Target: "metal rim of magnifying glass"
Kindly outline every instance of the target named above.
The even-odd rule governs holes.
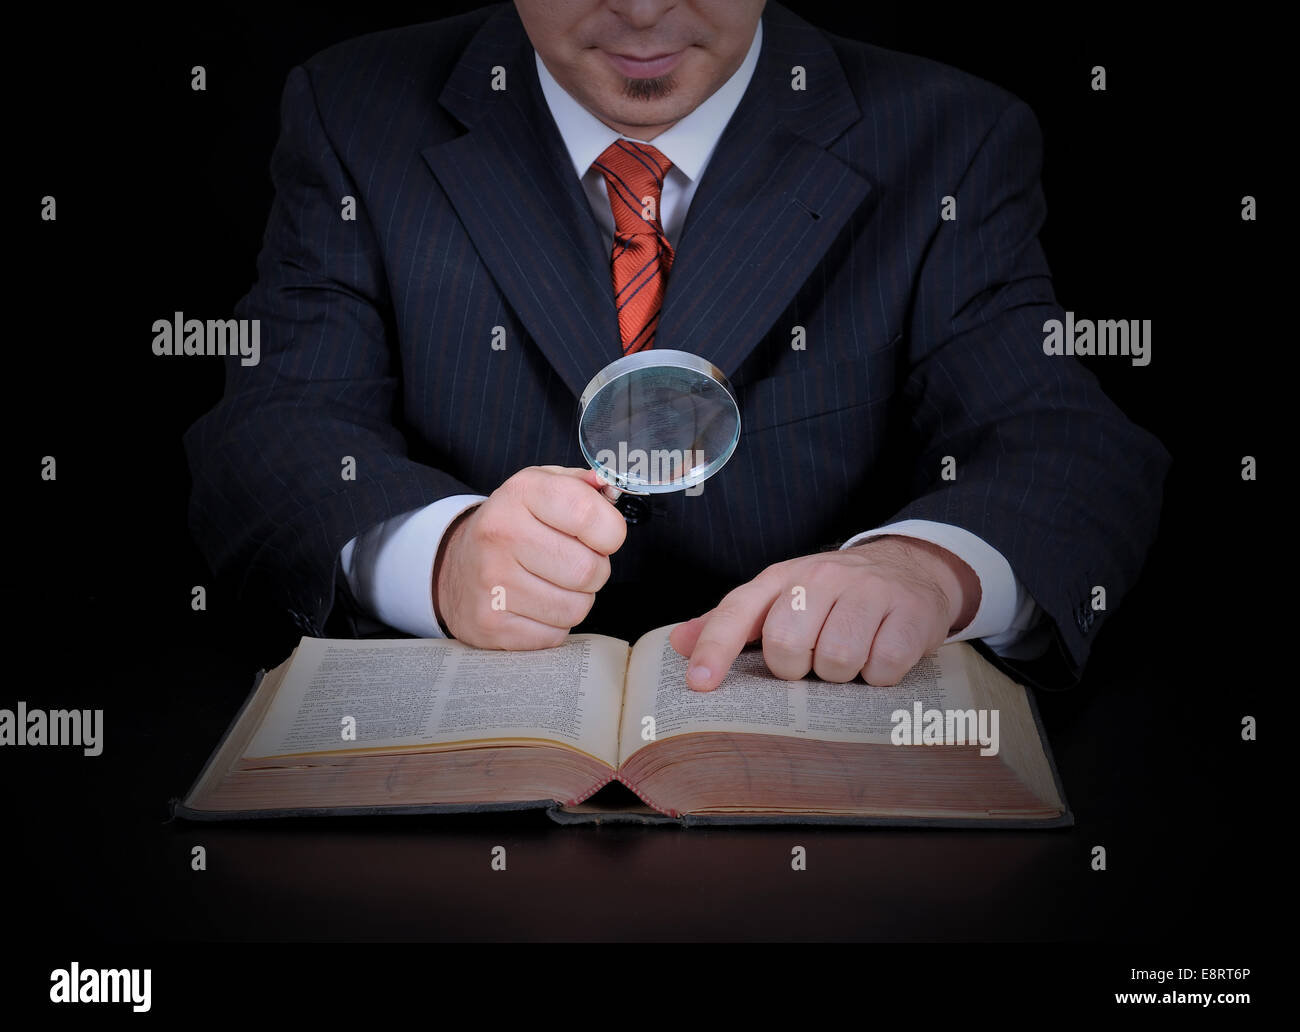
[[[618,359],[603,368],[591,380],[579,398],[579,445],[589,464],[595,469],[595,460],[588,452],[581,428],[581,418],[596,395],[611,383],[638,369],[654,366],[670,366],[699,372],[721,386],[731,402],[735,414],[736,432],[730,445],[718,460],[707,465],[708,472],[690,474],[671,485],[648,487],[644,485],[629,487],[625,476],[611,474],[602,468],[595,470],[601,478],[621,491],[638,495],[662,494],[687,489],[701,483],[722,468],[734,453],[739,441],[741,423],[739,406],[734,391],[724,373],[708,360],[692,353],[678,350],[649,348]]]

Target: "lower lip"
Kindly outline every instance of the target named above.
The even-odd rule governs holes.
[[[640,60],[606,52],[605,55],[616,70],[622,75],[629,78],[656,78],[667,74],[673,70],[679,62],[684,51],[679,52],[647,60]]]

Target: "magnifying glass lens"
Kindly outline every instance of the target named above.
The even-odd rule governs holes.
[[[739,407],[726,377],[710,363],[689,353],[663,349],[637,353],[612,363],[592,380],[579,403],[579,442],[587,462],[611,484],[623,491],[644,494],[657,494],[687,489],[710,477],[731,457],[740,437]]]

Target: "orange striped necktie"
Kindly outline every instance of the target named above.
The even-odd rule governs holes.
[[[615,225],[614,243],[611,262],[613,285],[623,351],[628,354],[652,347],[662,304],[667,276],[675,254],[663,231],[659,210],[663,179],[672,164],[656,148],[644,143],[620,139],[609,146],[593,164],[605,177]]]

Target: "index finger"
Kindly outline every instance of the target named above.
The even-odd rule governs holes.
[[[627,535],[627,523],[619,512],[603,494],[603,483],[594,471],[571,475],[554,475],[553,471],[542,470],[549,475],[531,480],[523,497],[524,505],[537,520],[553,529],[576,538],[589,548],[604,555],[610,555],[621,547]]]
[[[774,579],[761,576],[733,590],[706,617],[688,661],[687,684],[694,691],[711,691],[721,683],[732,664],[747,643],[760,637],[769,610],[781,593],[779,585]]]
[[[549,464],[533,467],[536,469],[550,473],[560,474],[584,480],[596,487],[602,486],[603,482],[595,471],[588,467],[568,467]]]

